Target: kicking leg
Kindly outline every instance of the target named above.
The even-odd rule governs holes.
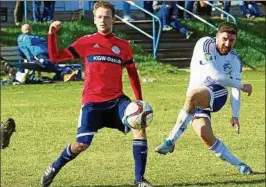
[[[245,164],[236,157],[231,152],[221,140],[217,139],[213,133],[211,126],[211,123],[209,119],[204,117],[205,118],[195,118],[192,123],[193,129],[194,129],[196,133],[208,148],[211,151],[219,158],[223,160],[232,165],[236,166],[241,174],[248,175],[252,173],[252,171],[250,167]]]
[[[211,107],[210,106],[211,96],[209,90],[206,88],[201,88],[191,91],[191,93],[187,95],[185,103],[183,108],[179,113],[174,127],[170,133],[168,137],[164,143],[155,148],[155,151],[161,154],[166,154],[169,152],[173,152],[175,143],[181,136],[187,128],[189,124],[193,117],[196,107],[207,108]]]

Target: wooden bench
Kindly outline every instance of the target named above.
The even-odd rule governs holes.
[[[7,7],[0,7],[0,16],[1,22],[7,22],[8,16],[8,11]],[[3,18],[5,19],[2,19]]]
[[[1,55],[10,65],[15,67],[19,69],[25,69],[32,70],[40,72],[56,72],[54,71],[53,71],[45,69],[43,64],[35,61],[34,62],[30,62],[23,58],[17,46],[12,46],[10,47],[1,47]],[[60,67],[69,67],[74,70],[78,70],[77,80],[81,80],[82,78],[82,68],[81,64],[59,64]]]

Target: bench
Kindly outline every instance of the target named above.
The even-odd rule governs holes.
[[[8,11],[7,7],[0,7],[0,16],[1,22],[7,22],[8,16]],[[5,19],[2,19],[3,18]]]
[[[17,46],[13,46],[9,47],[1,47],[1,55],[10,65],[15,67],[19,69],[26,69],[41,72],[55,72],[53,71],[44,69],[42,63],[34,62],[30,62],[23,58]],[[82,78],[82,68],[81,64],[59,64],[60,67],[68,67],[75,70],[78,70],[77,80],[81,80]]]

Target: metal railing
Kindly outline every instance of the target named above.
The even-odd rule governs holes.
[[[213,28],[217,30],[218,30],[218,28],[212,24],[210,23],[206,20],[190,11],[181,6],[177,4],[176,5],[177,7],[182,10],[188,13],[197,19]],[[235,17],[228,13],[223,10],[215,5],[214,5],[211,3],[207,1],[203,1],[207,4],[211,6],[217,10],[221,12],[226,15],[227,15],[227,21],[229,21],[229,17],[232,18],[233,21],[236,25],[236,21]]]
[[[176,5],[177,7],[182,10],[188,13],[197,19],[213,28],[217,30],[218,30],[218,28],[204,19],[190,11],[181,6],[177,4]]]
[[[219,7],[218,6],[211,3],[207,1],[204,1],[205,3],[211,6],[215,9],[226,15],[227,19],[228,22],[230,17],[236,25],[236,20],[234,16],[227,12],[223,10]]]
[[[27,1],[24,1],[24,18],[26,22],[27,20],[27,15],[28,11],[26,10],[28,9],[27,5]]]
[[[152,35],[151,35],[128,21],[124,20],[120,16],[116,15],[114,16],[131,27],[135,29],[146,36],[153,40],[153,56],[154,58],[158,57],[156,56],[158,48],[158,46],[161,34],[162,26],[161,20],[156,16],[150,12],[139,6],[133,2],[131,1],[124,1],[126,2],[133,6],[134,6],[152,17],[153,18],[152,21],[153,26],[151,27],[153,28]],[[158,34],[156,31],[156,20],[157,20],[159,25],[158,30]]]

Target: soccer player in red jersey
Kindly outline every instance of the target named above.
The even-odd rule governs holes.
[[[84,36],[78,39],[67,48],[59,50],[57,46],[56,35],[62,25],[60,21],[55,21],[51,23],[48,35],[48,43],[49,57],[52,62],[59,63],[66,60],[72,60],[79,57],[83,60],[85,69],[85,78],[82,96],[82,105],[80,114],[76,141],[68,145],[61,154],[46,170],[42,178],[41,183],[43,187],[49,186],[61,168],[76,157],[90,146],[93,138],[99,129],[106,127],[113,128],[126,133],[130,130],[122,121],[126,107],[131,102],[130,98],[124,95],[122,88],[122,68],[126,68],[129,76],[130,82],[137,100],[142,100],[142,95],[140,83],[133,56],[132,50],[128,42],[117,37],[112,33],[112,29],[114,21],[115,10],[113,5],[108,2],[103,1],[95,3],[93,12],[94,16],[94,22],[98,30],[95,34]],[[147,157],[147,141],[145,128],[140,130],[131,129],[134,137],[133,144],[133,154],[135,162],[135,184],[139,187],[153,187],[144,177]]]

